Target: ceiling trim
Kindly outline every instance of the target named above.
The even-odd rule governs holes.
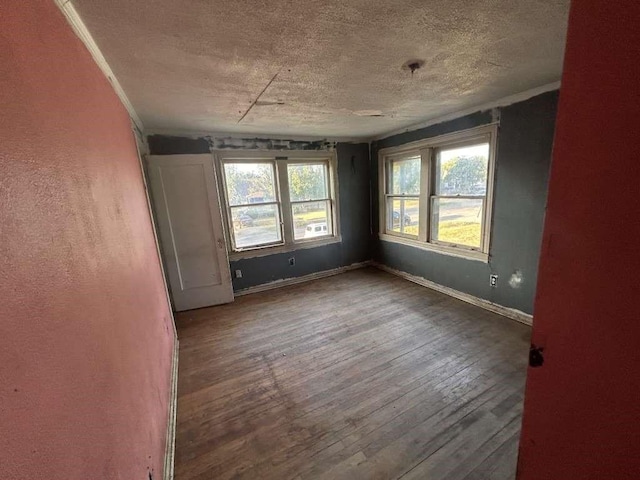
[[[128,112],[135,126],[142,132],[144,131],[144,126],[111,68],[73,5],[70,0],[55,0],[55,3],[62,12],[76,34],[89,51],[95,62],[111,84],[120,100]]]
[[[560,89],[561,82],[557,81],[515,94],[507,96],[497,100],[451,113],[446,115],[430,119],[405,127],[369,138],[369,141],[374,141],[381,140],[396,135],[432,126],[447,121],[454,120],[479,111],[486,111],[494,108],[507,106],[524,101],[544,93]]]

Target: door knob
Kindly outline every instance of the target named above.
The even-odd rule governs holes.
[[[543,366],[544,360],[543,354],[544,348],[540,347],[536,347],[536,345],[532,344],[530,349],[529,356],[529,366],[535,368]]]

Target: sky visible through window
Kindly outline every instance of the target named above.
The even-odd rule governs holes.
[[[489,152],[489,143],[483,144],[450,149],[441,151],[441,161],[445,163],[457,157],[472,157],[476,156],[488,158]]]

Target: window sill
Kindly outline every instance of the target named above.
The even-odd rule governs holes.
[[[489,255],[487,253],[468,250],[423,242],[398,236],[381,233],[379,235],[379,239],[388,242],[401,244],[428,251],[441,254],[463,258],[468,260],[477,261],[484,263],[488,263],[489,259]]]
[[[314,248],[337,243],[340,243],[342,240],[341,236],[335,236],[318,240],[300,241],[296,243],[285,245],[270,246],[266,247],[229,253],[229,260],[232,261],[250,258],[261,257],[282,253],[296,251],[302,249]]]

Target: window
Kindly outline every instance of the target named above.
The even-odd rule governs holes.
[[[224,164],[224,172],[227,189],[227,199],[232,223],[233,243],[235,249],[276,244],[282,241],[280,206],[276,194],[276,177],[275,166],[274,162],[250,163],[230,162]]]
[[[391,157],[387,163],[386,188],[387,229],[393,233],[416,238],[418,237],[421,166],[421,158],[419,153],[410,153],[396,157]]]
[[[290,201],[294,226],[293,233],[294,240],[300,240],[308,238],[315,238],[330,235],[332,220],[332,202],[330,196],[328,163],[309,162],[305,164],[288,164],[287,169]]]
[[[434,190],[431,199],[431,237],[433,241],[455,246],[460,246],[478,250],[482,249],[482,230],[486,200],[487,178],[489,159],[489,142],[483,142],[463,146],[435,148],[434,177]]]
[[[283,249],[289,249],[307,244],[327,243],[339,240],[335,227],[337,217],[334,160],[334,155],[326,152],[288,152],[291,156],[276,157],[257,152],[224,152],[217,153],[222,174],[222,183],[230,244],[233,252],[244,252],[271,247]]]
[[[381,238],[462,256],[487,260],[488,255],[491,215],[491,202],[496,126],[490,126],[418,142],[406,146],[382,150],[380,154],[381,178],[381,207],[380,212]]]

